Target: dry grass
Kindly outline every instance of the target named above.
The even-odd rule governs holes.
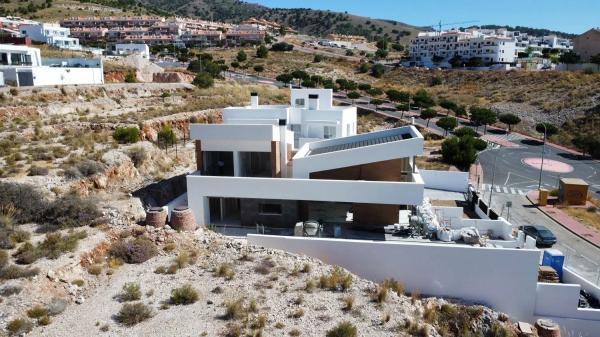
[[[560,209],[573,218],[582,223],[591,229],[595,231],[600,233],[600,213],[597,209],[591,208],[590,209],[584,208],[569,207],[565,207]]]

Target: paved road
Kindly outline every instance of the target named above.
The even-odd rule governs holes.
[[[566,257],[566,264],[589,281],[594,283],[600,285],[600,249],[575,235],[548,217],[531,204],[525,197],[520,195],[496,193],[492,193],[492,208],[498,211],[499,215],[503,216],[516,225],[537,224],[543,225],[547,227],[554,233],[557,238],[557,244],[553,246],[564,253]],[[482,192],[482,200],[488,203],[490,191]],[[512,201],[512,206],[509,210],[506,206],[506,201]]]

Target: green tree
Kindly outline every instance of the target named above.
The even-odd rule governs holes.
[[[361,62],[359,66],[358,72],[361,73],[367,73],[369,70],[369,64],[365,62]]]
[[[354,56],[354,52],[351,50],[346,50],[345,55],[348,56]]]
[[[446,139],[442,144],[442,160],[447,163],[455,166],[462,171],[468,171],[470,167],[475,161],[477,157],[477,152],[475,142],[475,138],[469,136],[457,137],[453,136]]]
[[[522,121],[521,120],[517,115],[510,113],[503,113],[498,116],[499,121],[507,125],[509,132],[509,134],[512,130],[512,126],[518,124]]]
[[[165,148],[166,149],[170,146],[174,144],[176,140],[176,136],[175,133],[172,128],[171,125],[163,125],[159,132],[158,133],[157,138],[159,145],[162,144]]]
[[[463,105],[457,105],[453,111],[454,112],[456,117],[466,116],[467,114],[466,107]]]
[[[371,89],[371,85],[367,83],[361,83],[358,85],[358,89],[362,91],[366,91],[365,92]]]
[[[288,73],[284,73],[279,75],[276,77],[276,80],[285,84],[292,82],[293,78],[294,77],[290,74]]]
[[[435,54],[432,58],[432,62],[435,64],[438,64],[444,60],[444,57],[436,55]]]
[[[401,91],[394,89],[390,89],[385,92],[389,100],[390,100],[394,102],[408,102],[410,95],[408,92]]]
[[[267,58],[268,56],[268,51],[267,47],[262,44],[257,48],[256,52],[256,56],[259,58]]]
[[[448,132],[453,130],[457,127],[458,123],[456,118],[452,117],[441,117],[436,123],[437,126],[445,130],[445,135],[449,134],[448,133]]]
[[[470,136],[476,138],[480,137],[479,136],[479,134],[473,129],[469,127],[461,127],[459,128],[454,130],[453,132],[456,137]]]
[[[445,109],[449,112],[449,111],[453,111],[457,108],[457,104],[451,101],[446,99],[442,99],[439,103],[440,107],[441,107]]]
[[[540,134],[545,135],[544,141],[545,143],[546,138],[548,138],[558,133],[559,129],[554,125],[546,122],[542,123],[538,123],[535,128],[537,132],[542,133]]]
[[[388,50],[382,49],[378,49],[375,54],[376,57],[382,59],[388,58],[387,57],[389,53]]]
[[[461,56],[457,55],[454,55],[449,61],[450,65],[454,68],[456,68],[461,67],[464,63]]]
[[[572,140],[573,145],[583,153],[583,155],[589,154],[593,155],[594,152],[599,153],[598,147],[600,147],[600,138],[593,136],[595,135],[583,133],[578,133]]]
[[[127,83],[136,83],[137,81],[137,79],[135,71],[129,71],[125,76],[124,81]]]
[[[580,62],[580,56],[576,53],[573,51],[569,51],[564,53],[559,57],[559,61],[562,63],[567,64],[575,64]]]
[[[484,65],[483,60],[481,57],[472,57],[467,61],[466,65],[469,67],[481,67]]]
[[[359,93],[355,91],[352,91],[347,94],[347,97],[352,100],[352,104],[354,105],[354,100],[355,100],[361,97],[360,93]]]
[[[264,66],[262,65],[255,65],[253,68],[255,72],[257,72],[259,74],[264,71]]]
[[[413,100],[414,104],[418,107],[425,108],[429,108],[434,106],[435,104],[435,100],[430,96],[426,90],[422,89],[419,89],[413,96]]]
[[[192,84],[200,88],[208,88],[214,85],[214,81],[213,77],[208,73],[206,72],[199,72],[196,76],[192,82]]]
[[[382,104],[385,102],[383,100],[374,98],[375,99],[371,99],[370,104],[375,105],[376,109]]]
[[[374,64],[371,69],[371,75],[376,78],[381,78],[383,75],[385,71],[385,67],[381,64],[377,63],[378,64]]]
[[[430,119],[431,119],[437,116],[437,111],[431,108],[427,108],[420,111],[420,118],[426,120],[427,122],[426,127],[430,126],[429,125]]]
[[[121,144],[130,143],[134,143],[140,140],[140,130],[136,127],[117,127],[113,133],[113,139]]]
[[[247,60],[247,54],[243,51],[245,50],[240,50],[237,54],[236,58],[239,63],[243,62]]]
[[[383,90],[379,88],[375,87],[374,87],[367,90],[367,94],[371,96],[379,96],[383,95]]]
[[[470,108],[471,120],[476,126],[478,131],[478,127],[482,125],[484,126],[484,135],[487,131],[487,126],[495,123],[497,119],[496,114],[490,109],[473,106]]]
[[[315,54],[313,59],[313,63],[318,63],[322,61],[323,61],[324,57],[323,56],[319,54]]]

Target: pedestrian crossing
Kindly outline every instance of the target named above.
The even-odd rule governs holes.
[[[488,135],[492,136],[496,138],[501,139],[508,141],[519,141],[524,139],[525,138],[521,135],[517,133],[513,132],[506,134],[507,133],[502,134],[490,133],[488,131]]]
[[[527,191],[517,188],[498,185],[494,185],[493,190],[496,193],[510,194],[521,195],[526,195]],[[490,191],[493,189],[492,188],[491,184],[481,184],[480,188],[482,192],[483,191]]]

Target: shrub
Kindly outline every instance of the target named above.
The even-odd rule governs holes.
[[[199,295],[195,289],[190,284],[186,284],[181,287],[173,289],[171,292],[170,303],[177,305],[186,305],[194,303],[199,299]]]
[[[215,276],[220,277],[222,277],[228,280],[232,280],[235,274],[232,264],[224,263],[220,265],[219,265],[217,269],[215,271]]]
[[[140,285],[136,283],[132,282],[130,283],[125,283],[122,288],[122,292],[116,296],[121,302],[135,301],[140,299],[141,297],[141,292]]]
[[[62,228],[69,227],[92,226],[96,224],[97,220],[101,218],[102,214],[98,208],[97,202],[90,198],[83,198],[73,194],[69,194],[55,200],[48,206],[43,214],[45,224]]]
[[[319,287],[324,289],[328,289],[334,291],[340,290],[343,291],[349,289],[352,283],[352,276],[341,268],[336,266],[329,275],[322,274],[319,279]]]
[[[373,300],[379,304],[380,304],[384,303],[387,299],[388,293],[388,288],[382,286],[378,286],[376,289],[375,293],[373,295]]]
[[[392,278],[388,279],[386,279],[382,282],[381,286],[393,291],[397,293],[398,296],[403,295],[405,291],[405,288],[403,284],[396,280]]]
[[[101,274],[103,269],[102,265],[98,264],[94,264],[87,267],[88,274],[89,273],[96,276]]]
[[[44,306],[40,305],[36,305],[28,310],[27,311],[27,317],[37,319],[48,315],[48,311]]]
[[[124,303],[119,312],[115,317],[118,322],[127,326],[132,326],[137,324],[152,317],[152,309],[148,306],[140,302],[135,303]]]
[[[17,263],[22,264],[31,264],[41,257],[45,257],[51,259],[56,259],[66,252],[72,252],[77,248],[79,240],[84,238],[88,235],[83,231],[77,231],[79,232],[74,232],[65,236],[59,233],[49,233],[43,241],[36,246],[34,246],[28,242],[21,246],[14,255]]]
[[[318,63],[324,60],[323,56],[319,54],[315,54],[313,59],[313,63]]]
[[[46,326],[50,324],[51,322],[51,320],[49,316],[48,315],[40,317],[37,321],[39,326]]]
[[[64,299],[60,298],[52,298],[50,302],[47,306],[48,312],[49,315],[53,316],[57,315],[61,313],[65,310],[68,303],[68,301]]]
[[[33,329],[33,323],[27,319],[23,319],[19,318],[20,319],[15,319],[11,321],[7,324],[6,328],[10,335],[20,335],[25,334],[29,332]]]
[[[225,302],[225,313],[223,318],[228,320],[241,319],[247,317],[247,311],[244,305],[244,299],[240,297],[240,299],[228,301]]]
[[[112,244],[109,249],[109,254],[113,257],[122,259],[125,263],[134,264],[142,263],[153,257],[157,254],[157,250],[153,242],[145,238],[137,238],[132,240],[122,241],[118,241]]]
[[[304,316],[304,310],[301,308],[298,309],[291,313],[288,317],[296,319],[302,318],[300,317]]]
[[[355,337],[359,334],[357,334],[357,329],[351,322],[347,321],[345,321],[338,323],[335,327],[326,332],[326,337]]]
[[[34,165],[29,168],[28,176],[47,176],[49,173],[49,169],[44,167],[39,167]]]
[[[210,73],[204,72],[199,72],[196,76],[192,82],[192,84],[200,88],[204,89],[212,87],[214,84],[214,80]]]
[[[301,335],[301,331],[299,329],[295,328],[291,330],[290,330],[288,334],[293,337],[296,337]]]
[[[0,250],[0,268],[2,268],[7,265],[9,261],[9,257],[6,251],[2,250]]]
[[[85,285],[85,281],[82,279],[76,279],[72,281],[71,280],[71,284],[76,285],[79,287],[83,287]]]
[[[341,298],[341,300],[344,305],[342,309],[342,310],[347,311],[349,311],[353,309],[354,303],[355,300],[353,296],[348,295]]]
[[[265,275],[270,273],[272,268],[275,267],[275,263],[270,259],[264,259],[256,266],[255,266],[254,270],[258,273]]]
[[[27,278],[35,276],[39,273],[39,269],[35,268],[25,268],[14,265],[10,265],[0,269],[0,279],[9,280],[7,279]]]
[[[140,140],[140,130],[136,127],[117,127],[114,131],[112,136],[114,140],[121,144],[130,143],[134,143]]]
[[[31,233],[25,230],[22,230],[19,229],[12,231],[9,236],[10,240],[11,240],[16,243],[20,243],[28,241],[31,237]]]
[[[39,190],[34,185],[0,182],[0,206],[0,216],[4,218],[8,217],[18,223],[34,222],[43,218],[43,213],[47,206],[47,201]]]
[[[81,162],[76,165],[77,169],[81,174],[82,176],[87,177],[91,176],[93,175],[104,171],[105,167],[102,163],[92,160],[86,160]]]
[[[309,293],[313,291],[316,287],[316,282],[314,280],[310,279],[308,279],[305,284],[304,290]]]
[[[7,285],[0,289],[0,296],[7,297],[12,296],[10,295],[18,294],[22,291],[22,287],[19,286]]]
[[[146,149],[140,146],[136,146],[128,151],[127,154],[129,156],[133,163],[136,168],[138,168],[148,159],[148,155]]]
[[[125,76],[124,81],[127,83],[135,83],[137,82],[137,78],[135,72],[133,71],[129,71]]]

